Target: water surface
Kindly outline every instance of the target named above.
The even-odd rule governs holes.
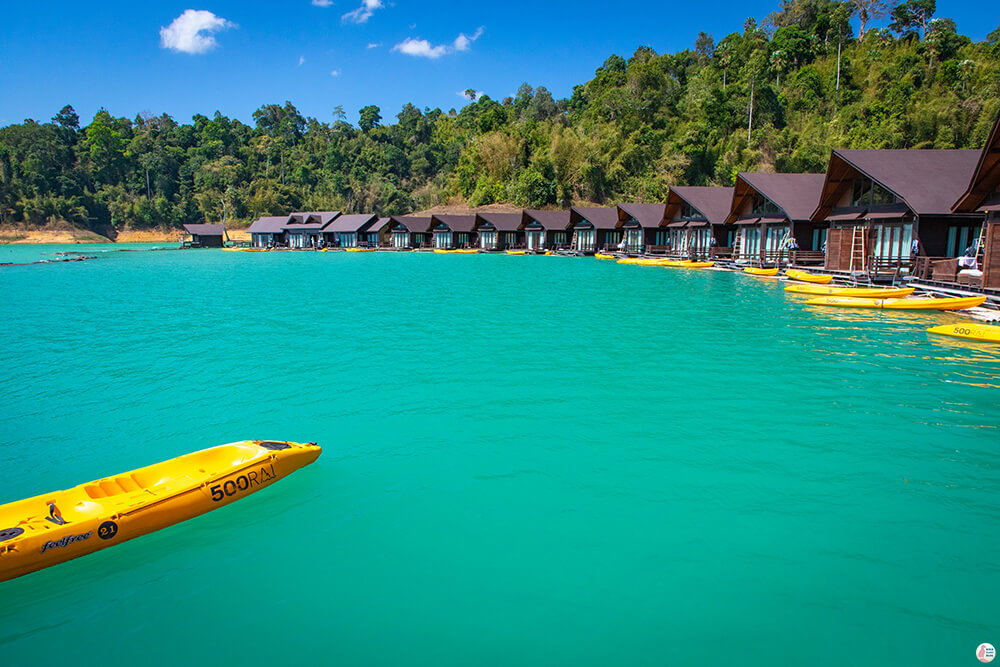
[[[317,662],[347,664],[703,664],[918,665],[971,664],[979,642],[999,643],[1000,454],[1000,348],[930,336],[924,328],[957,320],[950,314],[858,312],[809,308],[774,282],[733,273],[619,265],[585,258],[369,253],[114,252],[114,246],[32,247],[4,253],[0,263],[67,249],[98,255],[95,261],[1,268],[0,503],[138,467],[204,447],[249,438],[318,441],[325,452],[316,464],[232,506],[100,553],[0,585],[0,652],[10,664],[42,661],[70,646],[75,664],[212,664]]]

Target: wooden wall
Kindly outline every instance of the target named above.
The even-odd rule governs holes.
[[[1000,219],[995,219],[988,222],[984,243],[985,249],[983,267],[983,286],[991,288],[1000,288]]]
[[[830,227],[827,237],[826,260],[825,267],[830,270],[839,270],[846,271],[850,269],[853,238],[852,237],[853,227]]]

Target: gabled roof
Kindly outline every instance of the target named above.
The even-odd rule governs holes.
[[[363,227],[378,219],[375,214],[351,214],[349,215],[342,215],[333,220],[330,224],[323,228],[324,233],[335,233],[333,232],[346,233],[357,232]]]
[[[689,204],[703,219],[712,224],[724,224],[731,209],[735,188],[731,187],[699,186],[675,186],[670,188],[665,216],[669,221],[679,217],[683,202]]]
[[[410,233],[425,233],[429,231],[432,221],[432,217],[414,216],[391,216],[390,219],[394,224],[403,225]]]
[[[284,227],[288,220],[288,216],[266,216],[256,220],[249,226],[248,233],[265,233],[272,234],[282,232]]]
[[[204,236],[222,236],[225,232],[225,226],[222,224],[186,224],[182,226],[186,232],[193,235]]]
[[[594,207],[572,207],[570,210],[570,223],[575,226],[583,220],[587,220],[597,229],[614,229],[618,222],[618,212],[617,208]]]
[[[546,229],[554,229],[563,230],[567,229],[570,223],[570,210],[525,210],[524,214],[527,219],[526,222],[535,221],[539,223]]]
[[[283,228],[292,231],[317,231],[322,229],[341,214],[339,211],[322,211],[320,212],[294,212],[290,214],[288,220]]]
[[[622,203],[617,205],[619,224],[626,222],[630,218],[634,219],[644,228],[655,228],[660,226],[664,222],[666,205],[661,203],[652,204],[634,203]]]
[[[523,221],[523,214],[515,213],[481,212],[476,215],[475,228],[478,229],[485,223],[489,223],[499,231],[516,231],[520,229]]]
[[[812,217],[822,220],[831,210],[858,173],[868,177],[898,197],[917,215],[937,215],[950,213],[956,201],[969,185],[979,157],[979,151],[966,150],[911,149],[891,150],[836,150],[832,153],[823,190]]]
[[[775,173],[742,173],[738,174],[730,210],[726,222],[734,222],[739,216],[738,211],[743,208],[745,200],[756,192],[762,195],[775,204],[790,221],[808,221],[815,210],[826,178],[825,174]]]
[[[995,201],[994,194],[1000,190],[1000,116],[998,116],[990,135],[982,151],[971,181],[968,188],[951,209],[955,212],[970,212],[980,209],[989,203],[991,211],[1000,209],[1000,201]]]
[[[432,225],[445,224],[452,232],[469,232],[473,231],[476,220],[476,215],[450,215],[442,214],[442,215],[432,215]]]
[[[392,219],[388,217],[378,218],[369,225],[364,231],[368,233],[372,233],[379,232],[385,229],[390,223]]]

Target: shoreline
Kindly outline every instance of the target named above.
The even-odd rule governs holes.
[[[0,245],[50,245],[120,243],[181,243],[185,235],[182,229],[156,229],[142,230],[124,229],[117,231],[114,240],[93,231],[71,227],[47,228],[24,228],[13,226],[2,226],[0,230]],[[228,240],[236,242],[250,242],[250,234],[244,229],[227,230]]]

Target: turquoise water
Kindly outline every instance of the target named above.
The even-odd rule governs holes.
[[[205,251],[105,252],[88,262],[1,268],[0,503],[124,471],[208,446],[249,438],[318,441],[325,449],[317,463],[230,507],[84,558],[0,585],[0,654],[9,665],[71,657],[74,665],[315,663],[364,665],[665,664],[971,665],[979,642],[1000,643],[1000,565],[1000,348],[929,336],[923,328],[956,320],[954,315],[808,309],[774,282],[731,273],[628,266],[582,258],[372,253],[236,253]],[[28,261],[52,250],[115,250],[75,246],[5,249],[0,261]]]

